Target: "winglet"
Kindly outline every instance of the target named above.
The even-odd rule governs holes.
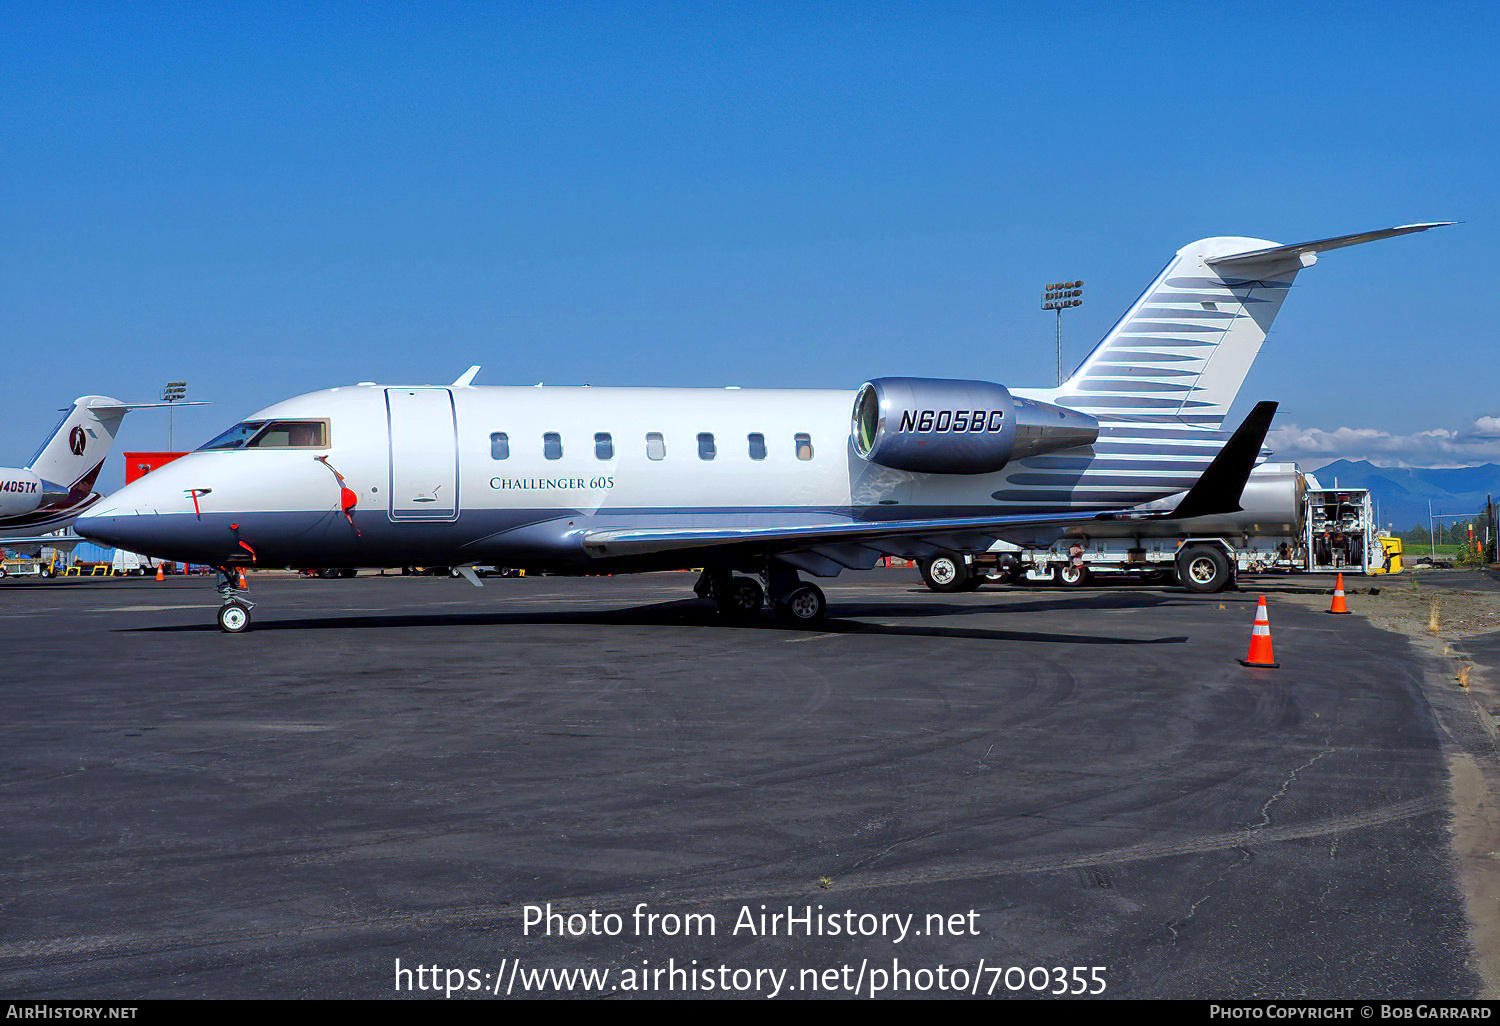
[[[472,566],[460,566],[455,568],[457,572],[474,587],[479,588],[483,588],[484,584],[478,577],[476,572]]]
[[[1253,469],[1278,406],[1275,402],[1265,401],[1257,404],[1180,502],[1169,514],[1171,519],[1184,519],[1192,517],[1237,512],[1241,510],[1240,499],[1245,485]]]
[[[451,387],[471,387],[474,379],[477,375],[481,368],[480,365],[473,365],[456,380],[453,382]]]

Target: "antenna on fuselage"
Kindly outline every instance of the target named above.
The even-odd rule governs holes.
[[[466,372],[453,382],[451,387],[471,387],[474,379],[480,370],[480,365],[473,365]]]

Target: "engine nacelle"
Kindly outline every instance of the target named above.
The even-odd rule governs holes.
[[[1089,444],[1097,438],[1098,424],[1093,417],[1057,406],[1012,396],[1006,387],[992,382],[952,379],[882,378],[864,384],[855,398],[851,436],[856,453],[863,459],[890,468],[929,474],[981,474],[999,471],[1009,462],[1042,453]]]
[[[10,516],[28,513],[46,504],[59,501],[68,495],[68,489],[47,481],[27,468],[0,468],[0,516]]]

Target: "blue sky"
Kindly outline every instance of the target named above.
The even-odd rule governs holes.
[[[1248,235],[1288,242],[1421,220],[1464,220],[1464,225],[1328,255],[1300,278],[1240,400],[1280,399],[1281,450],[1314,466],[1338,456],[1437,466],[1500,459],[1500,379],[1491,308],[1500,77],[1493,72],[1500,4],[494,4],[3,4],[0,8],[0,323],[9,388],[0,410],[0,463],[22,463],[69,399],[87,391],[148,400],[171,378],[216,405],[176,415],[177,446],[196,444],[256,408],[304,390],[357,381],[444,382],[480,362],[482,382],[852,387],[884,374],[978,377],[1026,387],[1054,380],[1053,321],[1037,307],[1042,284],[1083,277],[1086,305],[1066,315],[1066,356],[1071,369],[1180,244],[1210,234]],[[166,418],[146,411],[126,419],[125,447],[163,447]]]

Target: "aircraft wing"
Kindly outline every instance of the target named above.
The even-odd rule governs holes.
[[[752,544],[762,548],[792,550],[820,545],[855,542],[869,545],[878,555],[903,553],[909,546],[899,543],[893,549],[881,544],[923,536],[969,536],[999,538],[1001,532],[1030,528],[1065,527],[1099,518],[1093,511],[1067,514],[1011,515],[994,517],[877,521],[842,520],[806,525],[768,527],[701,527],[666,529],[650,528],[600,529],[587,532],[583,538],[584,549],[594,556],[618,556],[686,549]]]
[[[33,557],[39,555],[41,549],[48,548],[69,552],[79,544],[87,540],[75,534],[58,536],[40,536],[0,537],[0,549],[8,549],[24,553]]]
[[[775,526],[656,528],[602,528],[585,532],[581,540],[585,551],[596,557],[621,556],[739,546],[774,554],[814,574],[831,575],[843,568],[864,569],[874,565],[882,555],[920,556],[946,550],[977,550],[1003,538],[1062,529],[1097,520],[1178,518],[1240,511],[1240,497],[1255,463],[1278,404],[1270,402],[1258,403],[1208,466],[1192,489],[1169,500],[1143,507],[1106,511],[1013,514],[977,517],[880,521],[839,520],[805,525]]]
[[[1179,519],[1239,512],[1243,488],[1261,455],[1262,445],[1278,407],[1276,402],[1259,402],[1188,491],[1141,509],[1101,515],[1105,519]]]

